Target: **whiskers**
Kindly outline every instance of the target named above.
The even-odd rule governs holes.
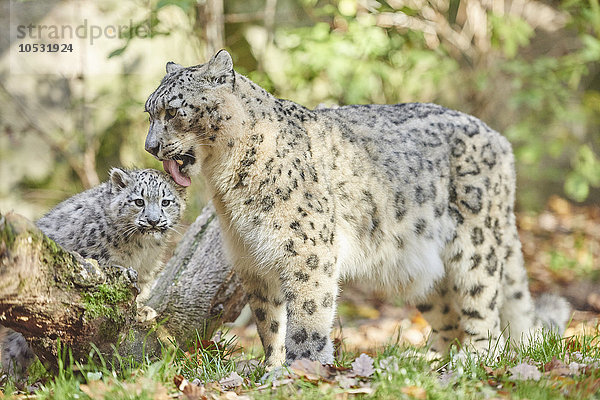
[[[123,241],[129,241],[132,237],[132,236],[140,231],[139,227],[135,224],[133,223],[129,223],[122,232],[123,237]]]
[[[181,228],[181,225],[179,224],[177,225],[171,226],[167,226],[167,229],[176,233],[177,235],[182,236],[183,236],[183,233],[179,230],[176,228]]]

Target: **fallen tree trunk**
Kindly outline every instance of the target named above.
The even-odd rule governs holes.
[[[46,364],[57,368],[57,339],[71,350],[76,360],[85,360],[94,344],[103,356],[111,356],[116,345],[121,356],[132,356],[138,359],[159,349],[159,337],[167,336],[182,344],[196,337],[196,329],[201,330],[208,324],[218,324],[236,319],[247,299],[223,254],[219,227],[213,208],[209,206],[188,229],[172,257],[156,280],[147,304],[156,312],[150,320],[139,321],[135,299],[137,295],[136,276],[129,268],[115,267],[100,267],[94,260],[85,260],[76,254],[67,252],[46,236],[31,222],[16,214],[0,215],[0,324],[23,334],[30,344],[35,354]]]

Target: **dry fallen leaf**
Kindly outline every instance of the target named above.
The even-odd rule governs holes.
[[[401,388],[402,393],[403,393],[413,398],[421,400],[427,398],[427,393],[425,389],[421,387],[415,386],[406,386]]]
[[[272,382],[272,388],[275,389],[281,386],[288,385],[294,383],[295,380],[291,378],[281,378],[283,379],[276,380]],[[265,388],[268,388],[269,386],[270,385],[266,385]]]
[[[347,389],[344,393],[353,394],[365,394],[369,395],[374,393],[376,391],[373,388],[366,386],[363,387]]]
[[[563,216],[572,214],[572,212],[570,203],[566,200],[555,195],[552,195],[548,201],[548,205],[551,210],[558,214]]]
[[[207,400],[206,390],[204,386],[199,386],[191,383],[181,375],[176,375],[174,378],[174,383],[177,388],[185,395],[186,400]]]
[[[301,377],[303,377],[311,381],[328,380],[330,375],[330,372],[328,368],[317,361],[312,361],[308,359],[300,359],[295,361],[291,364],[290,369],[293,373]]]
[[[496,369],[492,369],[491,367],[481,364],[481,365],[488,375],[489,375],[493,377],[500,377],[507,373],[506,367],[498,368]]]
[[[236,372],[241,375],[246,376],[247,376],[254,372],[260,365],[260,361],[256,359],[251,359],[249,360],[239,360],[236,364]]]
[[[227,400],[250,400],[250,397],[246,395],[239,395],[232,391],[230,391],[225,393],[221,394],[220,399]]]
[[[572,371],[565,363],[555,357],[551,361],[545,364],[543,370],[553,376],[566,376],[571,375]]]
[[[512,376],[512,380],[529,380],[529,379],[537,381],[541,378],[541,373],[536,366],[526,363],[522,363],[508,369]]]
[[[348,389],[358,384],[358,380],[356,378],[350,377],[346,375],[337,375],[335,378],[339,385],[342,389]]]
[[[365,377],[370,377],[375,371],[373,364],[373,359],[369,356],[363,353],[352,363],[352,371],[356,376]]]
[[[422,330],[429,326],[429,324],[424,318],[420,312],[418,312],[411,318],[411,322],[417,326],[415,327]]]
[[[100,380],[88,382],[88,384],[81,384],[79,389],[93,400],[102,400],[111,395],[118,396],[118,394],[126,394],[130,396],[138,397],[142,395],[151,396],[151,400],[170,400],[166,388],[159,383],[151,381],[147,379],[139,379],[133,382],[127,382],[115,383],[115,381],[104,381]]]
[[[230,375],[220,380],[219,383],[224,389],[229,389],[240,386],[243,384],[243,379],[237,372],[233,371]]]

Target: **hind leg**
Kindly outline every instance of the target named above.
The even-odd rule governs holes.
[[[505,229],[511,233],[513,240],[506,245],[506,265],[502,283],[505,299],[501,311],[501,322],[512,345],[517,346],[522,343],[528,345],[538,340],[543,333],[543,329],[552,330],[562,334],[570,317],[570,307],[566,300],[556,295],[544,294],[534,301],[529,290],[527,273],[524,267],[520,243],[516,226],[513,224]]]
[[[511,343],[516,345],[521,341],[527,342],[534,337],[531,336],[536,328],[541,328],[541,324],[536,319],[534,305],[528,286],[528,278],[523,263],[523,259],[521,251],[521,246],[513,215],[509,220],[509,226],[505,228],[506,235],[505,256],[505,267],[503,279],[504,301],[501,311],[501,320],[502,326],[506,328],[506,336],[510,338]]]
[[[454,299],[455,312],[459,315],[459,329],[463,335],[462,345],[470,350],[474,350],[479,353],[484,353],[497,346],[503,348],[499,310],[502,300],[500,285],[503,263],[495,247],[490,242],[489,237],[490,233],[483,225],[479,225],[476,219],[471,221],[467,220],[457,228],[457,235],[450,245],[449,254],[454,254],[446,260],[450,297]]]
[[[426,320],[432,326],[432,331],[429,339],[429,343],[431,350],[439,353],[446,353],[450,345],[458,338],[459,342],[462,338],[461,331],[459,327],[460,316],[457,312],[450,294],[447,278],[444,278],[437,286],[435,290],[427,297],[425,301],[421,302],[416,306]]]

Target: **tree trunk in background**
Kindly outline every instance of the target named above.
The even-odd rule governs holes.
[[[75,254],[67,252],[46,236],[31,222],[16,214],[0,215],[0,324],[23,334],[31,345],[34,352],[47,366],[57,369],[57,339],[71,350],[76,360],[85,360],[94,344],[108,361],[113,353],[113,346],[119,344],[119,354],[140,359],[145,355],[156,354],[160,349],[159,338],[170,337],[183,344],[196,338],[196,330],[235,319],[246,302],[246,297],[223,252],[219,225],[213,208],[209,205],[190,227],[177,247],[174,255],[157,279],[147,304],[156,311],[155,318],[142,321],[137,317],[135,275],[130,269],[119,267],[104,268]],[[156,321],[161,321],[157,330]]]
[[[197,5],[197,23],[202,30],[206,44],[205,53],[205,59],[210,59],[214,54],[225,46],[225,42],[224,7],[223,0],[206,0],[205,3]]]

